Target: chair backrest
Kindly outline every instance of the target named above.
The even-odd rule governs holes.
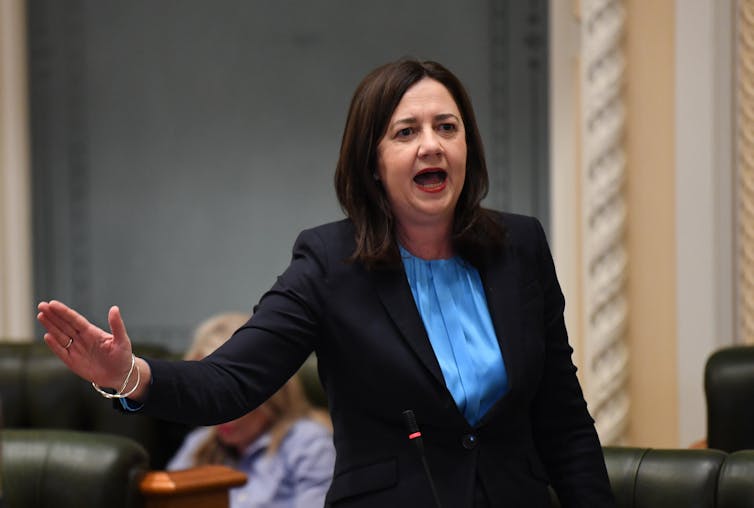
[[[745,450],[732,453],[727,458],[722,468],[718,486],[719,495],[718,500],[718,508],[750,508],[754,507],[754,451],[750,450]]]
[[[655,449],[638,450],[634,449],[606,448],[606,457],[611,483],[622,484],[620,494],[616,493],[619,508],[639,507],[652,508],[717,508],[717,488],[719,473],[727,455],[719,450]]]
[[[314,407],[327,410],[328,406],[327,397],[319,378],[316,355],[312,354],[307,359],[300,368],[298,372],[305,394],[308,400]]]
[[[2,481],[5,506],[31,508],[79,508],[83,506],[95,508],[134,508],[143,506],[143,499],[139,491],[139,481],[148,468],[148,455],[143,447],[131,439],[105,434],[64,430],[6,430],[0,432],[0,442],[2,453]]]
[[[707,447],[729,452],[747,449],[754,449],[754,346],[736,346],[722,349],[715,352],[709,357],[706,364],[704,381],[707,409]]]
[[[608,474],[617,508],[754,508],[754,451],[749,450],[730,453],[709,449],[656,449],[633,447],[619,447],[605,446],[603,450]],[[559,508],[560,505],[553,491],[552,507]]]
[[[729,454],[719,450],[703,449],[657,449],[622,447],[604,447],[606,465],[612,488],[616,498],[618,508],[754,508],[754,451],[742,451]]]

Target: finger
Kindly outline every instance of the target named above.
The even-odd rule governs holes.
[[[70,366],[69,362],[70,356],[69,357],[70,352],[61,345],[56,337],[49,333],[47,333],[43,337],[44,341],[51,350],[55,354],[61,359],[62,359],[65,364]]]
[[[40,313],[44,316],[44,321],[40,320],[45,327],[52,331],[45,323],[49,323],[58,331],[64,335],[72,337],[78,334],[67,322],[62,319],[48,306],[39,306],[42,309]]]
[[[48,332],[44,335],[49,338],[62,348],[67,344],[71,336],[59,329],[54,323],[49,320],[49,316],[41,311],[37,316],[38,320]]]
[[[126,328],[119,309],[117,306],[112,306],[109,311],[108,316],[108,322],[112,333],[117,342],[125,341],[130,343],[127,333]]]
[[[61,302],[54,300],[52,300],[49,304],[51,310],[64,321],[70,325],[75,331],[80,332],[91,326],[87,319],[76,311]]]
[[[54,337],[50,332],[44,334],[43,339],[50,349],[57,354],[63,351],[63,347],[59,343],[56,337]]]
[[[38,307],[40,311],[46,316],[48,321],[54,323],[56,327],[64,333],[72,335],[72,334],[76,334],[76,330],[69,324],[69,320],[61,311],[60,304],[58,301],[58,305],[53,305],[53,301],[49,302],[41,302]]]

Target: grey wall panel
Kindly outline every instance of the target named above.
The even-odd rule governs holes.
[[[491,136],[509,131],[496,126],[492,64],[500,50],[495,44],[493,11],[498,2],[474,1],[363,2],[346,0],[323,2],[200,0],[166,1],[72,0],[64,4],[50,0],[29,1],[37,297],[68,300],[102,325],[109,305],[120,304],[134,339],[163,342],[180,351],[186,344],[188,331],[213,312],[229,309],[249,310],[287,264],[296,234],[303,228],[342,217],[333,192],[332,179],[348,103],[358,80],[375,65],[407,55],[438,60],[454,70],[470,89],[487,147],[511,142]],[[506,171],[506,151],[493,153],[494,171]],[[511,200],[501,191],[489,198],[492,205],[506,206]],[[498,79],[502,90],[511,73],[503,72]]]

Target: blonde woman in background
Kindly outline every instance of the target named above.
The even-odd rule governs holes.
[[[313,408],[306,398],[298,376],[293,376],[279,391],[258,408],[235,420],[212,427],[201,427],[191,432],[166,468],[172,470],[183,469],[203,464],[225,464],[248,474],[248,483],[231,491],[231,508],[308,508],[322,505],[331,482],[335,457],[329,418],[325,412]],[[200,360],[214,351],[248,320],[248,316],[241,313],[223,313],[208,319],[197,328],[193,342],[185,356],[185,360]]]

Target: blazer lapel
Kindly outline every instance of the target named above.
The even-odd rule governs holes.
[[[410,287],[402,268],[392,268],[374,270],[370,272],[372,280],[383,305],[407,342],[416,354],[422,363],[441,385],[445,386],[445,382],[438,362],[433,350],[421,317],[416,307]]]
[[[522,357],[522,339],[523,333],[520,315],[520,275],[516,270],[509,251],[503,257],[495,262],[488,262],[480,271],[490,314],[501,350],[508,378],[508,392],[497,404],[490,409],[480,423],[485,422],[491,414],[495,412],[503,402],[509,399],[511,394],[517,387],[517,383],[520,377],[520,361]]]

